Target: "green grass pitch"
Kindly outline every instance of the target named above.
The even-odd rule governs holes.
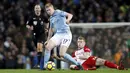
[[[26,70],[24,69],[0,69],[0,73],[130,73],[130,70],[123,70],[109,69],[99,69],[91,71],[83,71],[81,70],[82,71],[70,70],[59,70],[49,71],[45,70],[47,71],[41,71],[37,69]]]

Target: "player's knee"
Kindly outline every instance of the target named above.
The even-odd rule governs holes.
[[[67,47],[65,46],[61,46],[60,49],[61,49],[59,55],[61,56],[59,57],[64,57],[66,53],[67,49]]]
[[[41,48],[43,48],[43,44],[41,43],[40,42],[39,48],[43,49]]]
[[[51,50],[49,46],[46,46],[45,49],[49,51]]]
[[[50,49],[50,45],[48,43],[45,47],[45,49],[49,50]]]
[[[37,48],[41,48],[39,49],[43,48],[43,44],[40,42],[38,43],[37,44]]]
[[[52,43],[54,42],[50,40],[45,47],[47,50],[51,50],[52,49],[56,46],[55,43]]]
[[[102,64],[103,66],[106,60],[103,59],[102,62]]]
[[[97,61],[99,64],[100,65],[104,65],[104,64],[106,60],[99,58],[98,57]]]

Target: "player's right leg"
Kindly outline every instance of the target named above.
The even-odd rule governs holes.
[[[46,64],[49,60],[50,58],[51,51],[56,45],[53,40],[50,39],[47,44],[45,48],[44,57],[44,68]]]
[[[109,61],[105,60],[101,58],[97,58],[96,63],[96,65],[103,65],[108,67],[111,68],[122,70],[124,70],[124,67],[123,66],[119,66]]]
[[[65,59],[66,60],[70,61],[71,62],[76,65],[81,65],[73,58],[72,57],[72,56],[67,53],[66,52],[68,48],[67,46],[61,45],[60,48],[60,57]]]

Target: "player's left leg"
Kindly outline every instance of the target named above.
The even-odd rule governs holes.
[[[37,50],[38,62],[40,64],[41,57],[42,57],[43,45],[41,42],[38,42],[37,45]]]
[[[111,68],[122,70],[125,68],[120,66],[119,66],[111,62],[101,58],[97,58],[96,63],[96,65],[103,65],[108,67]]]
[[[44,51],[44,47],[43,43],[45,42],[45,34],[43,34],[41,33],[38,38],[37,48],[38,60],[40,62],[38,62],[40,66],[40,69],[43,69],[44,59],[44,54],[43,56]]]
[[[65,36],[60,36],[63,37],[60,47],[60,53],[59,51],[60,56],[69,61],[80,67],[80,64],[73,58],[71,58],[73,57],[66,53],[66,52],[71,42],[72,38],[72,34],[70,33],[68,34],[63,35]]]
[[[34,68],[38,68],[39,64],[38,55],[34,57],[35,61],[34,59],[35,62],[34,63]],[[33,35],[33,42],[35,46],[37,52],[37,45],[38,39],[36,35]]]

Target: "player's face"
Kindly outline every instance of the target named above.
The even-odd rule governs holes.
[[[50,6],[50,7],[45,8],[47,13],[47,14],[51,16],[54,12],[54,8]]]
[[[84,48],[85,44],[85,41],[83,40],[78,39],[77,41],[78,49],[80,49]]]
[[[34,9],[36,15],[39,16],[41,12],[41,8],[40,5],[36,5]]]

